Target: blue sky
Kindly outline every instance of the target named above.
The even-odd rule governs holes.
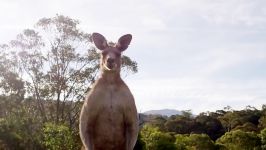
[[[0,5],[0,43],[4,43],[12,39],[24,29],[32,27],[41,17],[52,17],[59,13],[81,21],[80,28],[87,32],[101,32],[108,40],[115,41],[122,35],[130,32],[133,36],[130,48],[124,53],[139,63],[139,73],[129,76],[125,79],[134,94],[138,110],[142,112],[146,110],[168,108],[182,110],[191,109],[193,113],[217,110],[229,105],[236,109],[242,109],[249,105],[259,108],[266,102],[266,9],[266,1],[262,0],[170,0],[166,1],[160,0],[134,0],[129,1],[121,0],[106,1],[90,0],[77,0],[73,1],[67,0],[48,0],[44,1],[32,0],[1,0]]]

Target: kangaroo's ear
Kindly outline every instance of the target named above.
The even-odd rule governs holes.
[[[116,46],[118,49],[118,50],[123,51],[127,49],[132,39],[132,35],[130,34],[125,34],[127,35],[122,35],[124,36],[120,37]]]
[[[107,42],[104,36],[98,33],[93,33],[92,35],[92,39],[95,45],[98,49],[103,50],[106,48],[107,48]]]

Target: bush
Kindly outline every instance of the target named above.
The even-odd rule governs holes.
[[[215,146],[214,142],[212,141],[208,135],[204,134],[192,134],[189,136],[190,142],[190,146],[194,148],[194,149],[205,150],[212,150],[216,149]]]
[[[216,141],[218,144],[223,145],[228,149],[236,150],[240,149],[243,150],[260,149],[261,142],[259,137],[258,137],[256,133],[252,132],[246,132],[239,130],[235,130],[237,131],[228,132]]]
[[[262,130],[260,134],[262,144],[262,148],[266,150],[266,128]]]
[[[188,145],[189,145],[190,141],[189,137],[185,135],[181,134],[177,134],[176,136],[175,134],[176,141],[175,142],[177,149],[178,150],[186,150]]]
[[[141,136],[143,137],[143,140],[146,144],[146,149],[149,150],[176,150],[175,141],[175,137],[169,133],[166,133],[160,132],[158,128],[154,128],[149,126],[144,126],[141,132]]]
[[[216,148],[215,144],[214,143],[210,138],[208,135],[204,134],[193,134],[187,135],[177,134],[176,136],[176,140],[175,145],[176,143],[177,150],[189,150],[194,149],[199,150],[215,150]]]
[[[80,146],[76,144],[73,133],[70,130],[67,126],[63,125],[58,125],[50,123],[46,123],[43,129],[44,139],[43,143],[46,147],[47,149],[54,150],[64,150],[68,149],[69,150],[80,149]]]
[[[11,123],[6,120],[0,118],[0,149],[11,149],[9,150],[17,149],[15,150],[25,149],[28,147],[26,146],[31,146],[28,140],[27,141],[28,137],[24,137],[22,136],[26,134],[25,132],[27,131],[24,131],[24,134],[21,129],[20,129],[12,123]]]

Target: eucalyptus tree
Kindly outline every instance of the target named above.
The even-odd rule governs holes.
[[[34,27],[34,29],[26,29],[21,33],[17,35],[16,39],[11,41],[9,44],[9,48],[13,55],[17,59],[13,60],[21,71],[21,77],[24,84],[25,82],[26,96],[34,101],[36,109],[40,115],[43,122],[50,121],[57,123],[67,123],[71,127],[77,126],[77,119],[79,115],[80,107],[85,94],[89,89],[90,85],[94,82],[99,69],[99,58],[100,56],[92,45],[91,34],[82,31],[79,27],[79,21],[63,15],[56,15],[55,17],[49,18],[43,18],[38,21]],[[122,61],[122,69],[126,73],[137,73],[137,63],[126,56],[123,56]]]

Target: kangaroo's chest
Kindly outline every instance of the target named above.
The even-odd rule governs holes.
[[[107,110],[115,110],[120,109],[124,107],[128,104],[127,101],[129,101],[129,95],[131,94],[129,90],[118,87],[114,85],[109,85],[105,87],[100,88],[102,89],[96,89],[94,92],[96,93],[91,93],[94,95],[93,102],[95,106],[96,104],[99,108]]]
[[[127,118],[129,110],[135,110],[134,99],[130,91],[125,84],[120,84],[119,86],[102,84],[96,84],[94,88],[90,92],[85,103],[87,110],[88,120],[94,131],[90,133],[94,139],[95,145],[101,145],[105,142],[104,148],[109,149],[114,149],[107,147],[108,143],[111,143],[112,147],[116,142],[120,147],[125,147],[125,140],[126,130]],[[124,149],[122,148],[115,148],[118,149]],[[102,82],[97,82],[100,83]]]
[[[102,100],[103,104],[107,104],[102,106],[112,108],[114,108],[123,106],[123,103],[120,103],[124,101],[122,100],[126,98],[123,94],[121,90],[122,89],[116,88],[118,87],[112,86],[110,85],[105,88],[105,92],[103,92],[103,95],[105,95],[103,99]]]

